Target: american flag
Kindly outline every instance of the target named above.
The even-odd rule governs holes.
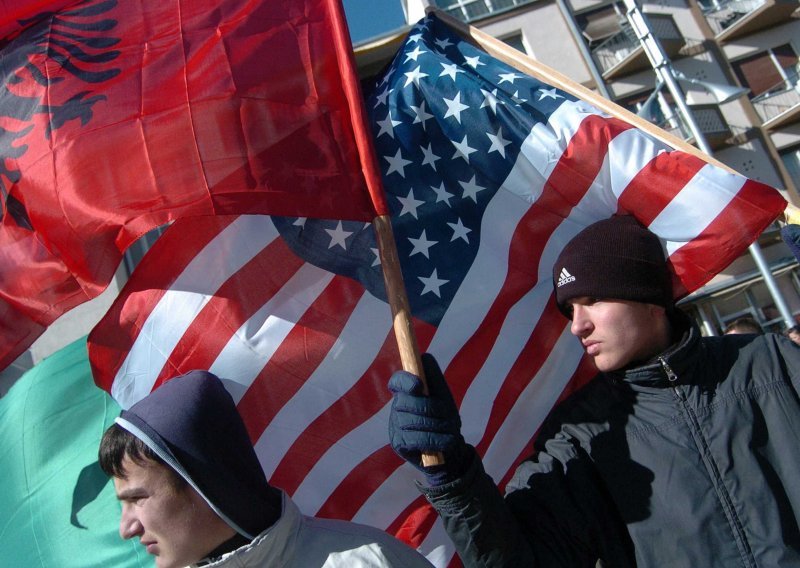
[[[551,267],[562,246],[584,226],[616,213],[632,213],[661,237],[672,264],[678,294],[697,288],[739,255],[786,205],[777,191],[672,150],[616,118],[606,116],[562,90],[524,75],[459,39],[446,25],[432,16],[417,24],[367,102],[420,349],[437,356],[461,410],[464,437],[478,449],[488,472],[502,486],[529,450],[531,440],[552,405],[595,373],[553,301]],[[414,545],[441,567],[457,561],[442,527],[413,486],[416,471],[396,457],[387,445],[388,377],[399,365],[373,231],[369,223],[244,215],[181,220],[172,225],[143,260],[114,306],[90,337],[90,354],[97,381],[126,408],[174,374],[205,367],[224,378],[243,416],[270,482],[287,490],[306,514],[352,519],[389,530]]]

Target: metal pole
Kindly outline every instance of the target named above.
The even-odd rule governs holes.
[[[671,63],[658,40],[653,34],[643,13],[635,0],[623,0],[627,10],[626,15],[655,71],[664,82],[674,99],[685,121],[695,140],[695,144],[705,153],[712,157],[713,150],[708,143],[686,101],[686,97],[677,80]],[[795,321],[762,254],[760,246],[756,240],[748,249],[757,266],[786,326],[790,327],[796,325]]]
[[[703,323],[707,336],[716,336],[717,334],[713,324],[702,305],[698,303],[695,307]]]
[[[584,41],[581,32],[576,23],[571,9],[567,5],[565,0],[556,0],[561,11],[580,51],[586,62],[599,93],[607,99],[612,100],[612,98],[592,56],[591,52]]]
[[[687,103],[685,95],[677,80],[670,61],[657,38],[653,34],[645,17],[635,0],[624,0],[627,9],[626,15],[653,68],[672,95],[678,108],[694,138],[696,144],[702,151],[711,156],[713,151],[708,144]]]
[[[758,242],[754,242],[749,248],[750,253],[763,276],[764,276],[764,281],[787,328],[797,325],[795,320],[781,293],[764,257]]]

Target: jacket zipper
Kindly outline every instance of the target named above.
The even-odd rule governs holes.
[[[658,360],[668,379],[670,383],[676,391],[676,393],[679,392],[675,384],[678,378],[677,375],[671,367],[663,357],[658,357]]]
[[[753,555],[739,520],[730,518],[736,516],[730,496],[722,484],[722,479],[714,462],[709,457],[708,467],[718,486],[717,490],[719,498],[723,503],[723,510],[726,510],[732,530],[735,534],[742,559],[746,566],[755,566]],[[697,441],[701,442],[701,446],[704,452],[708,452],[708,447],[697,419],[689,405],[685,393],[679,388],[677,375],[666,360],[662,357],[658,357],[658,361],[667,377],[673,391],[685,410],[689,425]]]

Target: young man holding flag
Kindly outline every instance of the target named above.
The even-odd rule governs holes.
[[[798,432],[800,428],[800,351],[786,339],[775,334],[702,338],[698,328],[676,308],[660,239],[630,216],[602,220],[584,229],[564,247],[553,268],[554,299],[599,372],[593,381],[554,410],[538,434],[534,456],[521,463],[502,496],[473,448],[461,437],[459,412],[433,358],[425,361],[430,396],[423,396],[419,379],[405,372],[396,372],[389,383],[394,396],[389,429],[394,451],[424,472],[428,483],[421,490],[438,511],[466,566],[595,566],[598,560],[614,566],[783,566],[800,564],[800,500]],[[422,452],[443,452],[445,464],[425,467],[419,461]]]

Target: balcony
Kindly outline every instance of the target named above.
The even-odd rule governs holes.
[[[798,8],[798,0],[702,0],[701,5],[704,14],[718,41],[723,42],[729,41],[781,23],[785,23]]]
[[[591,50],[593,56],[600,69],[605,80],[609,80],[650,68],[650,64],[638,38],[629,23],[625,21],[620,26],[620,32],[610,37]],[[686,45],[687,41],[680,33],[671,16],[659,14],[647,14],[648,19],[653,35],[658,38],[666,54],[671,58],[677,56]]]
[[[734,132],[723,116],[718,105],[712,104],[708,105],[692,105],[691,110],[701,132],[712,149],[717,150],[738,142]],[[654,123],[659,127],[679,138],[692,142],[694,137],[689,128],[679,116],[677,108],[669,108],[671,114],[670,118]]]
[[[507,11],[516,7],[534,1],[532,0],[437,0],[434,4],[450,15],[458,19],[468,23],[487,16]]]
[[[767,129],[773,129],[787,125],[800,119],[800,76],[796,73],[751,100],[756,111]]]

